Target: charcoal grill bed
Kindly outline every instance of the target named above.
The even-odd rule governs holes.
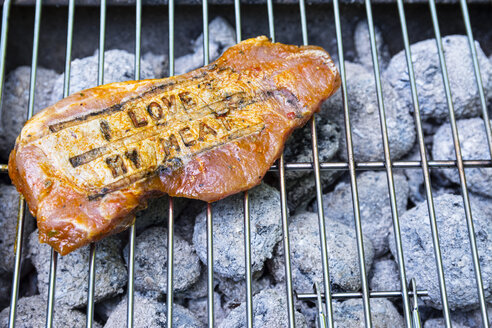
[[[372,327],[370,302],[372,298],[396,298],[401,300],[406,327],[421,327],[417,299],[427,295],[427,291],[418,289],[420,283],[412,278],[410,285],[405,270],[393,171],[397,169],[413,169],[422,171],[432,236],[443,309],[442,313],[448,328],[451,322],[430,179],[430,168],[453,168],[458,170],[474,269],[483,325],[489,327],[484,293],[465,172],[464,168],[479,167],[492,167],[491,159],[463,160],[461,152],[443,49],[435,0],[428,1],[449,111],[449,117],[456,153],[456,160],[429,160],[426,155],[423,130],[411,57],[407,25],[403,0],[396,0],[401,31],[394,31],[402,34],[410,80],[416,128],[421,161],[393,161],[390,152],[375,34],[371,0],[364,1],[369,31],[379,112],[384,153],[384,161],[354,162],[352,137],[348,102],[339,0],[333,0],[333,18],[335,23],[337,46],[338,59],[342,82],[342,93],[348,158],[348,162],[320,162],[315,119],[310,120],[313,159],[313,163],[285,163],[283,155],[271,169],[279,174],[284,249],[287,305],[285,313],[289,320],[289,326],[294,328],[294,299],[311,300],[318,303],[320,325],[333,328],[333,316],[332,301],[336,299],[362,298],[366,327]],[[386,172],[392,215],[401,290],[370,292],[365,264],[356,172],[362,170],[382,170]],[[326,170],[344,170],[349,173],[362,289],[356,292],[331,292],[330,285],[328,258],[329,251],[326,238],[323,208],[321,172]],[[314,173],[319,231],[323,272],[323,288],[316,288],[310,291],[293,291],[289,239],[287,198],[285,175],[288,170],[308,170]],[[487,147],[492,156],[492,135],[467,4],[466,0],[460,0],[459,4],[470,47],[488,143]],[[19,292],[22,246],[26,206],[25,202],[21,196],[19,204],[14,270],[10,305],[9,328],[15,327],[16,309]],[[250,212],[248,192],[244,192],[244,225],[246,309],[247,327],[253,327]],[[203,205],[207,207],[207,281],[208,286],[207,313],[209,327],[214,327],[212,208],[210,204]],[[29,97],[28,118],[33,115],[35,86],[42,10],[42,0],[36,0]],[[173,199],[169,198],[168,242],[167,311],[169,319],[173,312],[173,244],[174,228]],[[133,225],[129,230],[127,327],[133,327],[134,263],[136,230]],[[68,0],[68,25],[66,43],[65,77],[63,95],[68,97],[70,88],[70,69],[74,22],[75,0]],[[0,52],[0,88],[2,92],[6,63],[7,38],[12,0],[4,0],[3,7]],[[95,257],[98,244],[91,244],[88,264],[89,280],[86,327],[92,327],[94,318]],[[46,318],[46,327],[51,327],[55,324],[53,314],[56,296],[57,253],[52,250]],[[104,84],[104,59],[107,0],[100,0],[100,11],[98,84]],[[140,68],[142,25],[142,0],[135,0],[136,13],[135,20],[135,80],[140,79]],[[175,0],[168,0],[169,41],[169,76],[174,75],[175,30]],[[208,2],[202,0],[204,65],[209,63]],[[309,37],[305,0],[299,0],[300,32],[304,44],[308,45]],[[269,36],[275,42],[274,6],[272,0],[267,0],[265,8],[268,15]],[[236,41],[241,42],[241,0],[234,0]],[[0,172],[7,174],[7,164],[0,164]],[[167,320],[167,326],[172,328],[172,320]]]

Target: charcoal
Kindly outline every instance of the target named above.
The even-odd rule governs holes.
[[[26,66],[20,66],[8,74],[6,79],[5,86],[1,119],[0,149],[3,159],[7,159],[8,155],[13,148],[17,137],[27,119],[30,81],[30,67]],[[57,72],[41,67],[37,67],[37,73],[34,103],[34,113],[38,112],[42,109],[50,105],[53,88],[53,82],[58,76]]]
[[[142,56],[141,61],[150,65],[152,69],[154,79],[155,78],[163,78],[168,76],[168,59],[167,55],[165,55],[155,54],[151,52],[147,52]]]
[[[89,245],[76,250],[65,256],[59,256],[58,260],[56,282],[56,299],[57,303],[73,308],[78,308],[85,307],[87,302],[88,278],[89,250]],[[96,272],[95,289],[95,300],[96,302],[116,295],[123,292],[123,287],[125,287],[127,282],[127,272],[122,258],[120,254],[121,241],[114,237],[108,237],[97,243],[95,265]],[[35,267],[38,274],[38,288],[42,297],[47,297],[49,282],[50,258],[51,248],[46,244],[40,244],[38,240],[38,232],[36,231],[30,235],[29,242],[29,256]]]
[[[480,112],[480,102],[467,37],[460,35],[450,35],[442,39],[455,114],[457,118],[462,118],[478,116]],[[433,119],[442,121],[447,119],[449,114],[442,77],[435,39],[429,39],[411,45],[412,58],[416,81],[421,115],[424,120]],[[404,49],[392,58],[385,73],[385,77],[397,91],[401,101],[413,111],[413,104]],[[478,42],[474,42],[476,49],[486,95],[492,96],[492,65],[487,59]]]
[[[217,17],[209,23],[209,55],[210,61],[214,60],[221,55],[224,50],[236,43],[236,38],[234,29],[231,27],[225,19],[219,16]],[[183,74],[192,70],[200,67],[204,65],[203,54],[203,33],[197,39],[192,42],[192,53],[183,56],[176,59],[175,64],[175,71],[176,75]]]
[[[479,307],[475,277],[473,266],[463,203],[461,196],[451,195],[442,195],[434,198],[434,203],[444,270],[449,306],[451,310],[469,310]],[[434,258],[434,252],[426,202],[420,204],[406,212],[400,218],[400,224],[402,244],[405,255],[406,274],[408,279],[415,278],[420,289],[428,290],[430,296],[423,299],[426,304],[437,309],[442,309],[439,285]],[[477,243],[485,296],[487,300],[492,300],[492,253],[492,227],[486,214],[481,207],[472,207],[475,233]],[[396,251],[392,235],[390,241],[390,248],[392,253],[396,258]]]
[[[228,312],[236,307],[246,300],[246,280],[236,282],[230,279],[224,278],[218,276],[217,278],[218,282],[217,289],[223,296],[224,303],[223,308]],[[265,289],[272,288],[272,282],[270,278],[266,276],[262,276],[264,277],[258,278],[252,277],[252,294],[253,296]]]
[[[222,276],[238,281],[244,279],[245,269],[244,256],[244,228],[243,195],[240,193],[229,197],[212,205],[213,222],[214,272]],[[278,191],[263,183],[249,191],[250,205],[252,268],[253,272],[260,271],[263,267],[265,260],[271,258],[274,246],[281,238],[280,199]],[[207,252],[206,211],[204,210],[196,218],[193,242],[198,255],[203,263],[207,263]]]
[[[305,209],[307,204],[315,198],[315,182],[312,170],[304,171],[286,171],[285,178],[286,176],[287,196],[289,209],[293,212]],[[334,161],[333,160],[339,149],[341,135],[340,128],[337,124],[330,122],[324,117],[317,115],[316,120],[319,160],[322,162]],[[301,129],[296,130],[286,143],[284,154],[284,159],[285,163],[300,162],[312,163],[312,152],[311,124],[308,124]],[[333,183],[340,173],[336,171],[326,171],[321,173],[321,183],[325,187]]]
[[[324,117],[317,115],[316,120],[318,147],[319,159],[323,162],[327,162],[333,158],[336,154],[338,152],[340,140],[340,128],[337,124],[327,121]],[[300,129],[296,130],[288,140],[285,146],[284,155],[284,160],[286,163],[293,162],[306,162],[310,163],[313,161],[312,152],[311,123]],[[293,171],[286,174],[288,181],[310,175],[310,171]]]
[[[372,323],[374,327],[383,328],[399,328],[405,326],[402,316],[398,312],[394,305],[389,300],[382,298],[372,298],[370,301],[371,317]],[[335,302],[333,307],[334,313],[335,325],[339,327],[350,328],[356,328],[364,326],[364,314],[362,300],[360,299],[350,299],[343,302]]]
[[[147,291],[159,294],[167,294],[167,260],[168,230],[163,227],[154,227],[148,229],[138,236],[136,240],[135,253],[135,288],[139,291]],[[174,234],[174,275],[173,286],[175,291],[182,291],[193,285],[198,280],[200,273],[200,262],[192,246],[177,234]],[[124,250],[124,257],[126,262],[128,257],[128,244]]]
[[[135,293],[134,298],[134,328],[146,328],[151,327],[153,328],[166,327],[167,317],[166,319],[167,307],[165,303],[151,298],[146,297],[138,293]],[[187,309],[177,304],[173,304],[173,327],[180,328],[202,328],[203,326],[201,322]],[[107,328],[115,328],[126,327],[127,323],[127,297],[125,296],[110,316],[104,327]]]
[[[154,226],[167,226],[168,222],[169,214],[169,198],[166,194],[165,196],[159,198],[151,199],[148,203],[148,205],[146,209],[137,213],[136,218],[135,224],[137,229],[137,234],[139,234],[149,227]],[[180,214],[186,205],[186,200],[178,198],[174,198],[173,207],[173,213],[175,221]]]
[[[183,198],[179,200],[182,202],[182,210],[176,220],[175,229],[176,233],[179,233],[185,240],[191,244],[193,243],[193,236],[195,224],[195,220],[197,215],[207,207],[206,203],[202,201],[191,199],[185,199]]]
[[[134,71],[135,60],[133,54],[123,50],[114,49],[105,51],[104,58],[104,83],[121,82],[135,79]],[[98,73],[98,50],[94,55],[87,57],[73,60],[71,66],[69,92],[71,94],[97,85]],[[60,74],[54,82],[51,103],[55,103],[63,98],[64,74]],[[141,59],[140,68],[140,75],[141,79],[155,78],[152,64]]]
[[[457,123],[460,139],[461,151],[463,159],[468,160],[483,160],[490,159],[490,153],[487,144],[487,139],[485,131],[484,122],[481,118],[472,118],[468,119],[458,120]],[[434,136],[434,142],[432,150],[433,158],[437,160],[456,160],[453,139],[449,122],[442,125]],[[470,190],[485,196],[492,196],[492,168],[466,168],[465,170],[467,185]],[[455,183],[459,184],[460,180],[457,169],[445,169],[441,171],[447,179]]]
[[[425,320],[424,328],[442,328],[446,326],[444,318],[433,318],[426,321]],[[451,324],[453,328],[471,328],[471,327],[463,325],[460,324],[452,320],[451,319]]]
[[[0,275],[4,275],[12,273],[14,269],[15,257],[15,252],[14,248],[15,244],[15,238],[17,231],[17,221],[19,201],[19,195],[15,187],[10,185],[0,185]],[[26,215],[24,222],[24,235],[27,236],[35,229],[35,220],[30,215]],[[23,258],[27,254],[25,246],[23,249]],[[27,237],[24,240],[24,245],[27,245]],[[26,273],[26,270],[21,270],[21,273]],[[28,261],[23,261],[27,264]]]
[[[46,301],[39,295],[34,296],[19,298],[17,305],[16,320],[16,327],[19,328],[45,327],[46,323],[46,310],[47,306]],[[73,310],[65,306],[55,306],[54,311],[53,328],[79,328],[86,327],[86,316],[81,311]],[[9,312],[10,308],[5,308],[0,314],[0,328],[7,328],[9,320]],[[99,323],[94,322],[93,327],[98,328],[102,327]]]
[[[371,290],[376,291],[396,291],[401,290],[401,286],[399,276],[399,271],[397,265],[395,261],[391,259],[387,259],[383,258],[374,261],[369,279],[369,285]]]
[[[0,276],[0,311],[9,305],[11,286],[11,280],[6,277],[4,277]]]
[[[453,328],[470,328],[483,327],[482,322],[481,313],[480,309],[472,311],[464,312],[459,311],[451,312],[451,320]],[[445,327],[445,322],[444,318],[434,318],[426,321],[425,322],[424,328],[438,328]],[[492,306],[488,305],[487,310],[489,321],[489,325],[492,325]]]
[[[207,271],[202,268],[201,273],[199,277],[195,283],[187,289],[183,291],[175,293],[176,298],[187,299],[196,299],[206,297],[208,289]],[[217,274],[214,277],[214,290],[218,283]]]
[[[118,305],[123,299],[124,296],[125,295],[121,294],[114,297],[98,302],[95,306],[95,312],[103,321],[107,321],[112,312],[115,310]]]
[[[208,299],[207,297],[203,297],[199,298],[191,299],[188,302],[188,308],[203,325],[207,325],[208,321],[207,303]],[[223,309],[221,303],[221,296],[218,292],[214,292],[214,315],[215,325],[219,326],[220,324],[226,316],[226,312]]]
[[[384,158],[379,111],[374,75],[368,71],[362,65],[346,62],[346,66],[348,101],[350,112],[350,120],[352,127],[353,144],[355,160],[362,161],[382,160]],[[399,159],[411,150],[415,140],[414,120],[410,113],[410,106],[401,101],[400,96],[384,78],[382,84],[389,143],[392,159]],[[344,118],[344,111],[340,91],[324,103],[323,109],[320,113],[330,121],[337,123],[340,127],[345,127]],[[346,138],[341,138],[340,156],[347,161]]]
[[[323,280],[318,215],[314,213],[305,212],[291,217],[291,223],[289,224],[292,276],[294,289],[298,292],[312,292],[315,281],[322,284]],[[355,230],[342,223],[331,220],[327,217],[325,219],[329,260],[329,270],[331,283],[335,289],[348,291],[359,290],[361,285]],[[271,262],[270,268],[275,279],[279,283],[283,281],[285,273],[284,264],[283,245],[279,242],[274,258]],[[374,251],[371,241],[366,238],[364,245],[366,267],[369,272],[374,256]]]
[[[314,172],[311,170],[308,174],[300,178],[288,178],[291,174],[295,175],[294,171],[286,171],[286,184],[287,202],[288,208],[292,214],[301,213],[307,210],[309,206],[316,198],[316,182]],[[332,170],[321,171],[320,178],[322,189],[334,184],[339,177],[344,173],[344,171]]]
[[[253,326],[258,327],[281,328],[288,326],[288,321],[286,313],[287,304],[285,292],[281,286],[276,286],[275,288],[265,289],[253,297]],[[246,327],[246,303],[244,302],[229,313],[219,326],[221,328],[238,328]],[[295,310],[295,321],[296,327],[307,327],[306,321],[303,315],[299,312]]]
[[[368,25],[365,19],[357,23],[354,32],[354,44],[358,62],[371,72],[373,71],[373,67],[372,60],[370,38]],[[391,57],[390,56],[388,48],[384,41],[382,34],[379,28],[375,25],[375,36],[376,40],[379,65],[380,70],[384,70],[386,68]]]
[[[362,231],[372,243],[375,252],[375,256],[379,257],[389,251],[388,238],[390,230],[393,228],[392,213],[386,172],[382,171],[370,171],[360,174],[357,180],[361,222],[362,222]],[[325,215],[332,219],[343,223],[352,227],[355,227],[352,203],[352,195],[350,182],[341,182],[336,187],[334,191],[323,196],[323,203]],[[406,209],[409,190],[408,184],[404,176],[395,173],[394,178],[396,190],[396,197],[399,213],[403,213]]]

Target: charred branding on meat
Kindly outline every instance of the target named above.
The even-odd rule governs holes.
[[[140,97],[124,102],[115,110],[114,106],[89,117],[73,119],[50,126],[51,133],[35,142],[49,153],[47,146],[58,148],[70,142],[71,147],[64,147],[68,165],[59,157],[53,159],[73,177],[79,176],[81,186],[88,187],[94,192],[89,195],[89,199],[95,199],[104,194],[124,187],[134,182],[151,175],[175,169],[180,166],[192,156],[210,150],[227,142],[259,132],[264,126],[263,120],[248,107],[262,98],[270,98],[273,93],[253,97],[239,88],[234,89],[216,88],[214,81],[196,81],[197,88],[202,88],[200,96],[189,91],[175,90],[163,91],[158,88]]]

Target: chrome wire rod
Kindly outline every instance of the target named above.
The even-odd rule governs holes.
[[[63,98],[68,97],[70,88],[72,47],[73,41],[73,30],[74,22],[75,4],[75,0],[69,0],[68,16],[65,61],[64,79],[63,90]],[[48,299],[47,303],[46,326],[48,328],[54,327],[54,311],[56,287],[56,279],[58,258],[58,254],[52,247],[51,250],[50,269],[49,276]]]
[[[283,152],[277,163],[279,169],[280,189],[280,202],[281,210],[282,230],[284,253],[284,262],[287,304],[287,311],[289,327],[295,327],[294,291],[293,293],[292,275],[290,251],[290,239],[288,226],[289,222],[287,202],[287,196],[285,178],[284,156]],[[272,42],[276,42],[274,22],[273,0],[267,0],[267,6],[269,29],[270,37]]]
[[[9,328],[15,328],[16,308],[18,299],[20,274],[22,260],[21,262],[24,234],[24,228],[26,204],[24,198],[21,194],[19,197],[19,205],[16,237],[15,246],[15,253],[14,272],[12,282],[12,288],[9,315]],[[36,84],[36,78],[38,58],[39,39],[41,22],[42,0],[36,0],[35,11],[34,29],[32,55],[29,91],[29,99],[27,113],[27,120],[32,117],[34,110],[34,99]],[[2,22],[8,22],[8,17],[10,8],[10,4],[9,2],[5,8],[6,3],[4,3],[4,11],[7,9],[3,14]],[[7,35],[5,30],[5,44]],[[4,36],[2,29],[2,37]],[[1,61],[4,61],[4,56]]]
[[[91,242],[89,250],[89,269],[88,290],[87,303],[86,326],[88,328],[92,328],[94,320],[94,302],[95,294],[96,266],[95,262],[96,256],[96,244]],[[104,70],[104,51],[105,23],[106,5],[105,0],[101,0],[100,17],[100,31],[99,42],[98,65],[98,79],[97,84],[99,85],[103,84]]]
[[[443,307],[443,316],[445,320],[446,327],[451,327],[450,311],[448,301],[440,244],[433,197],[431,185],[431,180],[425,143],[419,104],[418,95],[414,72],[407,26],[404,9],[403,0],[397,0],[398,8],[406,58],[412,97],[414,108],[415,121],[417,130],[418,141],[421,159],[422,171],[424,179],[429,218],[431,230],[439,284],[441,296],[441,300]]]
[[[0,45],[0,118],[1,120],[3,109],[2,111],[3,96],[5,76],[6,56],[6,52],[8,36],[8,29],[10,13],[11,4],[11,0],[5,0],[2,7],[2,23]]]
[[[214,293],[213,270],[213,228],[212,205],[207,202],[207,291],[208,289],[207,299],[208,327],[214,327],[215,320],[214,319]],[[202,3],[203,43],[203,64],[208,65],[210,60],[209,55],[209,38],[208,15],[208,0],[203,0]]]
[[[412,291],[412,303],[411,307],[412,319],[412,328],[420,328],[422,327],[419,310],[418,303],[418,295],[416,283],[416,279],[412,277],[410,284],[410,288]]]
[[[388,133],[382,87],[376,41],[371,3],[370,0],[365,0],[366,13],[369,31],[372,59],[377,95],[380,122],[383,145],[387,179],[392,213],[393,225],[397,255],[397,261],[399,269],[401,288],[402,292],[403,310],[405,322],[407,327],[411,327],[411,321],[410,306],[405,268],[403,249],[400,230],[399,219],[394,180]]]
[[[244,226],[244,237],[245,259],[245,270],[246,292],[246,322],[248,328],[253,328],[253,317],[252,282],[251,245],[251,231],[250,208],[249,195],[248,191],[245,191],[243,200]],[[241,19],[240,0],[234,0],[235,16],[236,44],[237,43],[241,42]]]
[[[131,225],[129,235],[129,243],[128,266],[128,279],[127,302],[127,327],[133,328],[134,322],[134,265],[135,260],[134,257],[135,249],[136,229],[135,223]],[[140,70],[141,48],[141,36],[142,14],[142,0],[136,0],[136,26],[135,49],[135,73],[134,71],[135,80],[140,80]]]
[[[167,319],[167,327],[172,328],[173,322],[174,282],[174,217],[174,201],[172,197],[169,197],[168,231],[167,274],[167,288],[166,303],[167,311],[166,315]],[[174,4],[174,0],[169,0],[168,7],[169,53],[169,76],[174,76],[174,26],[175,23],[174,18],[175,11]]]
[[[323,203],[323,198],[319,155],[318,150],[318,144],[315,115],[314,114],[310,121],[311,127],[312,150],[313,164],[313,168],[315,180],[316,197],[320,237],[321,255],[323,275],[323,284],[325,292],[325,309],[327,318],[327,325],[331,328],[334,326],[333,321],[333,312],[331,294],[331,288],[328,255],[329,252],[326,233],[326,227]],[[304,45],[308,45],[308,37],[306,13],[304,0],[299,0],[302,36]],[[365,264],[363,258],[363,252],[358,254],[362,257],[362,270],[364,271],[363,280],[365,281],[365,285],[368,285],[365,273]]]
[[[468,6],[466,0],[460,0],[460,4],[469,45],[472,60],[479,96],[487,139],[488,143],[489,153],[492,160],[492,133],[490,121],[487,106],[480,69],[478,58],[471,26],[470,18],[468,10]]]
[[[174,286],[173,282],[174,268],[174,210],[173,197],[169,197],[168,227],[167,264],[167,285],[166,308],[167,306],[166,319],[167,317],[166,325],[168,328],[172,328],[173,324],[173,310]]]
[[[454,108],[447,69],[444,54],[436,7],[434,0],[429,0],[429,4],[433,26],[440,64],[448,108],[455,152],[460,180],[461,191],[464,205],[466,221],[472,254],[472,258],[477,286],[477,290],[480,306],[482,318],[482,323],[485,328],[489,328],[486,300],[485,302],[484,288],[479,261],[479,257],[475,234],[472,214],[467,186],[465,170],[464,169],[460,143]]]
[[[96,243],[90,243],[89,264],[88,296],[87,306],[86,325],[87,328],[92,328],[94,320],[94,306],[95,292],[96,270],[96,265],[95,261],[96,257]],[[98,52],[98,72],[97,85],[101,85],[104,84],[104,64],[105,42],[106,16],[106,0],[101,0],[100,7],[99,51]]]
[[[213,232],[212,209],[212,205],[209,203],[207,203],[207,212],[206,216],[207,226],[207,307],[208,323],[208,327],[214,327],[214,289],[213,266]]]
[[[370,294],[370,298],[400,298],[402,291],[372,291],[368,294]],[[331,298],[341,300],[355,298],[363,298],[363,292],[333,292]],[[316,300],[317,296],[317,293],[298,293],[296,297],[300,300]],[[417,290],[417,295],[422,297],[423,296],[428,296],[428,290]],[[414,295],[412,291],[409,291],[408,294],[410,296]],[[324,293],[321,293],[321,296],[324,297]]]

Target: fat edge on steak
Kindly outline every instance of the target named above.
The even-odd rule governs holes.
[[[340,78],[332,59],[322,48],[313,46],[296,46],[272,43],[264,36],[242,42],[230,48],[219,58],[209,65],[180,76],[161,79],[113,83],[78,92],[41,111],[26,123],[9,158],[9,174],[15,186],[24,196],[31,212],[37,219],[40,242],[47,243],[63,256],[79,247],[125,229],[133,223],[136,211],[146,206],[146,199],[164,194],[213,202],[235,193],[246,190],[260,183],[267,170],[281,154],[286,140],[295,128],[303,126],[320,107],[321,103],[339,88]]]

